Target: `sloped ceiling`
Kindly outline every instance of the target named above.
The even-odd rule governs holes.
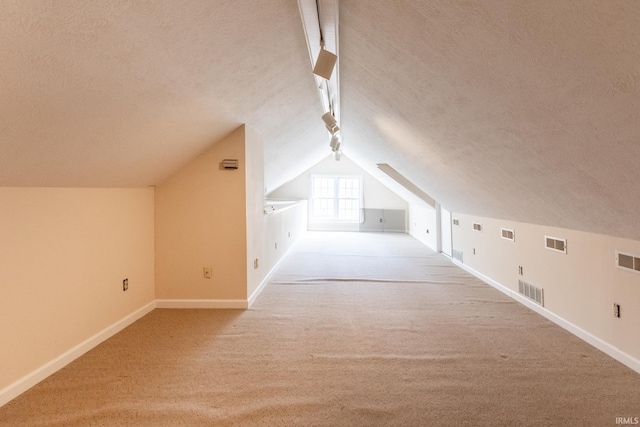
[[[271,187],[283,182],[282,169],[302,172],[326,154],[322,110],[312,74],[296,0],[271,0],[263,3],[250,0],[169,0],[115,1],[40,0],[3,2],[0,23],[0,186],[108,186],[125,187],[154,185],[245,122],[262,135],[266,144],[266,170]]]
[[[640,2],[567,0],[559,1],[428,1],[340,0],[340,28],[342,124],[345,153],[362,165],[388,163],[451,211],[564,227],[638,239],[640,235],[640,193],[637,186],[640,178]]]
[[[376,163],[387,163],[452,211],[584,230],[640,240],[640,194],[637,190],[640,172],[640,2],[601,0],[526,1],[520,0],[432,1],[339,0],[341,120],[344,153],[377,177]],[[320,118],[322,114],[296,0],[168,0],[114,1],[41,0],[3,2],[0,17],[0,186],[89,186],[132,187],[156,184],[244,122],[264,137],[266,188],[271,191],[329,154],[327,134]]]

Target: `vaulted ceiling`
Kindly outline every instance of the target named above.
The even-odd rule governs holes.
[[[282,172],[299,163],[313,164],[326,154],[324,125],[320,119],[322,112],[310,67],[309,57],[296,0],[165,0],[117,1],[40,0],[3,2],[0,22],[0,186],[143,186],[156,184],[242,124],[253,126],[266,140],[267,172],[271,186],[285,181]]]
[[[474,1],[338,0],[341,127],[344,153],[374,175],[377,163],[387,163],[449,209],[458,212],[557,226],[640,239],[640,191],[640,2],[618,0],[571,0],[549,1],[480,0]],[[329,154],[328,135],[320,118],[322,111],[296,0],[163,0],[115,1],[44,0],[3,2],[0,17],[0,186],[135,187],[156,184],[244,122],[264,137],[266,188],[271,191]]]

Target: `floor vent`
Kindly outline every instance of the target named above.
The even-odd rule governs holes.
[[[453,249],[452,252],[453,259],[454,259],[462,263],[463,263],[463,252],[458,250]]]
[[[544,307],[544,290],[536,287],[526,282],[519,280],[519,293],[527,297],[533,301]]]
[[[617,267],[628,271],[632,271],[640,274],[640,257],[630,254],[616,251],[616,263]]]

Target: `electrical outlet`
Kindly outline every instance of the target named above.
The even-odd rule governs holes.
[[[209,279],[212,277],[212,267],[203,267],[203,272],[204,278]]]
[[[123,291],[127,291],[128,289],[128,278],[124,279],[122,283],[123,283]]]
[[[288,233],[288,237],[290,238],[291,237],[291,233],[289,231]]]
[[[474,247],[473,249],[473,255],[477,254],[476,253],[476,249]]]
[[[519,268],[519,275],[522,276],[523,274],[523,267],[521,266],[517,267]]]
[[[257,257],[254,261],[254,269],[257,269],[259,265],[259,261]]]
[[[275,246],[276,251],[278,249],[278,245],[276,241]]]
[[[621,317],[620,305],[615,303],[613,305],[613,311],[614,317],[619,318]]]

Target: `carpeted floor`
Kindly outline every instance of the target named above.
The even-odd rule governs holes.
[[[640,375],[629,369],[478,280],[404,234],[347,233],[310,233],[294,247],[251,310],[156,310],[0,409],[0,425],[57,426],[93,425],[160,426],[168,425],[309,426],[615,426],[617,417],[640,417]]]

